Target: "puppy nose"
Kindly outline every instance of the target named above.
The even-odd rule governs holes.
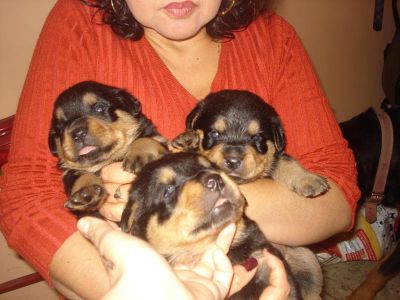
[[[205,175],[202,179],[203,185],[208,189],[213,192],[216,191],[221,191],[225,186],[225,185],[220,175],[213,173],[214,174],[209,174]]]
[[[230,169],[231,170],[235,170],[239,168],[242,162],[240,158],[236,157],[228,157],[225,159],[225,163],[226,167]]]
[[[72,136],[75,141],[79,141],[82,142],[86,136],[87,134],[87,128],[83,127],[81,127],[74,129],[72,132]]]

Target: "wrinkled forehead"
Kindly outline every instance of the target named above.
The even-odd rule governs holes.
[[[214,119],[212,123],[210,123],[209,128],[213,129],[221,133],[229,133],[236,132],[238,133],[254,135],[258,133],[263,130],[262,125],[259,119],[252,116],[247,117],[249,118],[239,118],[227,117],[223,115],[219,115]]]
[[[207,159],[200,155],[192,153],[186,153],[182,152],[182,153],[169,154],[161,158],[146,165],[145,166],[139,175],[136,181],[136,185],[139,185],[143,188],[148,188],[145,186],[156,185],[166,185],[173,184],[178,185],[197,175],[201,171],[209,169],[215,169]]]
[[[193,154],[187,155],[179,155],[170,160],[166,159],[164,163],[157,169],[158,176],[163,183],[170,182],[173,180],[178,180],[183,181],[196,175],[200,172],[205,170],[214,168],[208,160],[202,156]]]
[[[86,93],[65,96],[59,99],[56,104],[55,117],[59,120],[67,119],[76,116],[84,115],[90,111],[90,107],[97,103],[101,101],[101,99],[95,93],[91,92],[84,92]]]

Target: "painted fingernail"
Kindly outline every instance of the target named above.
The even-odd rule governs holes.
[[[243,263],[242,262],[242,266],[248,271],[249,271],[253,270],[256,266],[257,268],[258,262],[254,257],[253,257],[250,258]]]

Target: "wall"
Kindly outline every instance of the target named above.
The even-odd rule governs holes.
[[[375,1],[371,0],[277,0],[275,4],[279,13],[294,25],[311,57],[323,87],[330,100],[336,116],[339,121],[345,120],[371,106],[378,107],[384,96],[381,86],[381,78],[383,62],[383,52],[387,44],[392,39],[394,32],[394,25],[391,10],[391,1],[385,1],[383,31],[377,32],[372,29],[374,6]]]
[[[33,50],[41,28],[48,13],[57,0],[0,0],[0,92],[0,119],[15,113],[20,93],[22,88]]]
[[[32,54],[35,43],[46,16],[56,0],[0,0],[0,101],[0,119],[15,113],[20,93]],[[14,252],[8,248],[4,238],[0,235],[0,283],[22,276],[30,274],[35,271]],[[0,295],[0,300],[34,300],[38,299],[47,300],[54,300],[58,299],[58,295],[53,289],[49,288],[46,282],[42,281],[33,285]]]
[[[278,12],[294,25],[309,52],[324,89],[331,101],[331,105],[334,110],[338,120],[344,120],[372,105],[378,107],[383,97],[381,86],[381,75],[383,60],[383,49],[393,36],[394,28],[390,8],[390,1],[386,1],[383,31],[379,32],[372,31],[374,0],[275,0],[275,5]],[[13,114],[16,109],[18,100],[35,43],[41,27],[47,14],[56,0],[0,0],[0,66],[0,118]]]

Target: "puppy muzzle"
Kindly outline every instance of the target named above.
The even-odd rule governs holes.
[[[204,188],[203,201],[203,205],[205,212],[209,212],[214,215],[218,215],[222,216],[230,211],[232,212],[236,210],[240,205],[238,200],[234,197],[232,192],[229,187],[224,181],[220,174],[212,172],[203,172],[198,175],[198,179]]]

